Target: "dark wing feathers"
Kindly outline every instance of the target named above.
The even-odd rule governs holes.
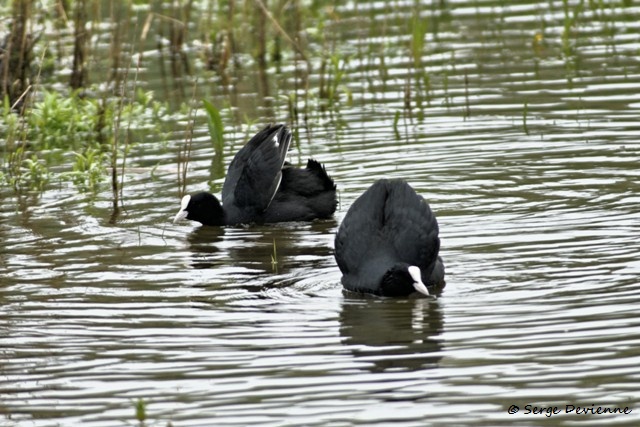
[[[426,201],[405,182],[401,180],[382,180],[377,181],[354,202],[348,211],[338,231],[335,241],[335,253],[339,268],[344,275],[353,274],[371,259],[402,261],[420,267],[424,274],[430,274],[438,254],[440,244],[436,219]]]
[[[269,205],[279,186],[282,174],[281,170],[284,164],[286,155],[290,145],[292,136],[289,130],[283,125],[269,125],[254,136],[247,143],[236,155],[229,166],[222,191],[222,199],[223,205],[233,204],[239,208],[249,208],[259,211],[264,211]]]
[[[399,259],[409,264],[418,266],[425,274],[429,274],[436,259],[439,251],[440,241],[438,235],[439,231],[437,221],[427,202],[407,184],[401,181],[388,181],[388,191],[389,191],[385,208],[384,230],[385,240],[392,243]]]
[[[355,274],[369,255],[363,251],[369,252],[373,248],[378,248],[381,236],[379,232],[382,228],[383,210],[386,197],[386,191],[378,191],[382,181],[377,181],[370,188],[357,198],[348,210],[337,232],[334,244],[335,258],[343,275]]]

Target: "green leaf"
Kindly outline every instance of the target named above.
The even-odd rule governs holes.
[[[220,112],[213,104],[206,100],[203,100],[204,107],[208,114],[208,124],[210,136],[215,150],[216,154],[220,155],[224,146],[224,141],[223,137],[224,131],[221,117]]]

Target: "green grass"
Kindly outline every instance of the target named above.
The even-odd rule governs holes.
[[[208,116],[208,128],[212,143],[216,154],[221,156],[224,146],[224,128],[220,112],[212,103],[206,100],[202,100]]]
[[[151,94],[139,90],[134,98],[125,100],[116,97],[96,99],[82,96],[76,91],[66,94],[55,91],[42,90],[37,101],[24,108],[22,114],[11,109],[6,98],[0,119],[0,137],[3,141],[1,159],[3,172],[0,176],[0,185],[5,185],[18,190],[44,190],[50,181],[72,181],[81,191],[97,191],[108,174],[108,170],[118,163],[118,159],[123,159],[132,144],[115,145],[110,142],[136,131],[155,134],[163,132],[160,118],[167,113],[167,106],[154,101]],[[116,125],[116,120],[127,124],[126,129],[119,129]]]

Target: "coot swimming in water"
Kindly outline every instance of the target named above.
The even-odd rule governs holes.
[[[308,221],[318,218],[330,218],[336,210],[336,186],[321,164],[309,158],[306,168],[295,168],[284,161],[293,136],[285,125],[268,125],[249,140],[247,144],[238,152],[230,163],[222,190],[222,203],[212,194],[204,192],[184,196],[181,202],[181,208],[173,222],[186,218],[207,225],[217,226],[256,223],[268,223],[292,221]]]
[[[335,238],[335,258],[343,275],[341,281],[345,289],[356,292],[376,294],[382,296],[407,296],[416,291],[426,295],[430,295],[428,288],[439,289],[444,287],[444,266],[439,256],[440,240],[438,236],[439,230],[436,218],[426,201],[405,181],[381,179],[377,181],[352,204],[340,226]]]

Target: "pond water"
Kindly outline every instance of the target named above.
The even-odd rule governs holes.
[[[134,146],[124,184],[122,210],[114,217],[108,188],[93,197],[64,182],[39,193],[18,196],[3,188],[0,219],[0,426],[115,426],[135,424],[134,401],[146,401],[147,425],[199,426],[222,425],[238,426],[461,425],[577,425],[637,425],[640,420],[640,171],[640,61],[640,8],[627,2],[458,2],[428,2],[421,11],[427,26],[419,68],[411,57],[409,21],[415,3],[351,3],[334,9],[336,17],[324,31],[339,35],[339,47],[349,58],[339,88],[340,106],[298,122],[298,145],[290,161],[303,163],[310,155],[324,164],[339,187],[340,203],[334,220],[236,228],[212,228],[170,223],[179,207],[176,154],[183,143],[183,131],[169,141],[147,142]],[[427,199],[438,216],[448,285],[437,300],[376,298],[343,293],[332,252],[334,234],[349,205],[379,177],[404,177]],[[228,154],[236,151],[265,121],[289,121],[287,102],[277,95],[292,91],[294,67],[290,64],[266,74],[273,93],[267,104],[249,76],[237,86],[235,112],[255,118],[255,126],[227,126]],[[187,190],[219,189],[224,178],[212,176],[213,151],[204,122],[195,129]],[[578,414],[566,406],[628,408],[628,414]],[[558,407],[557,412],[532,413],[534,408]],[[311,74],[309,86],[314,89],[319,76]],[[277,264],[271,263],[275,244]]]

